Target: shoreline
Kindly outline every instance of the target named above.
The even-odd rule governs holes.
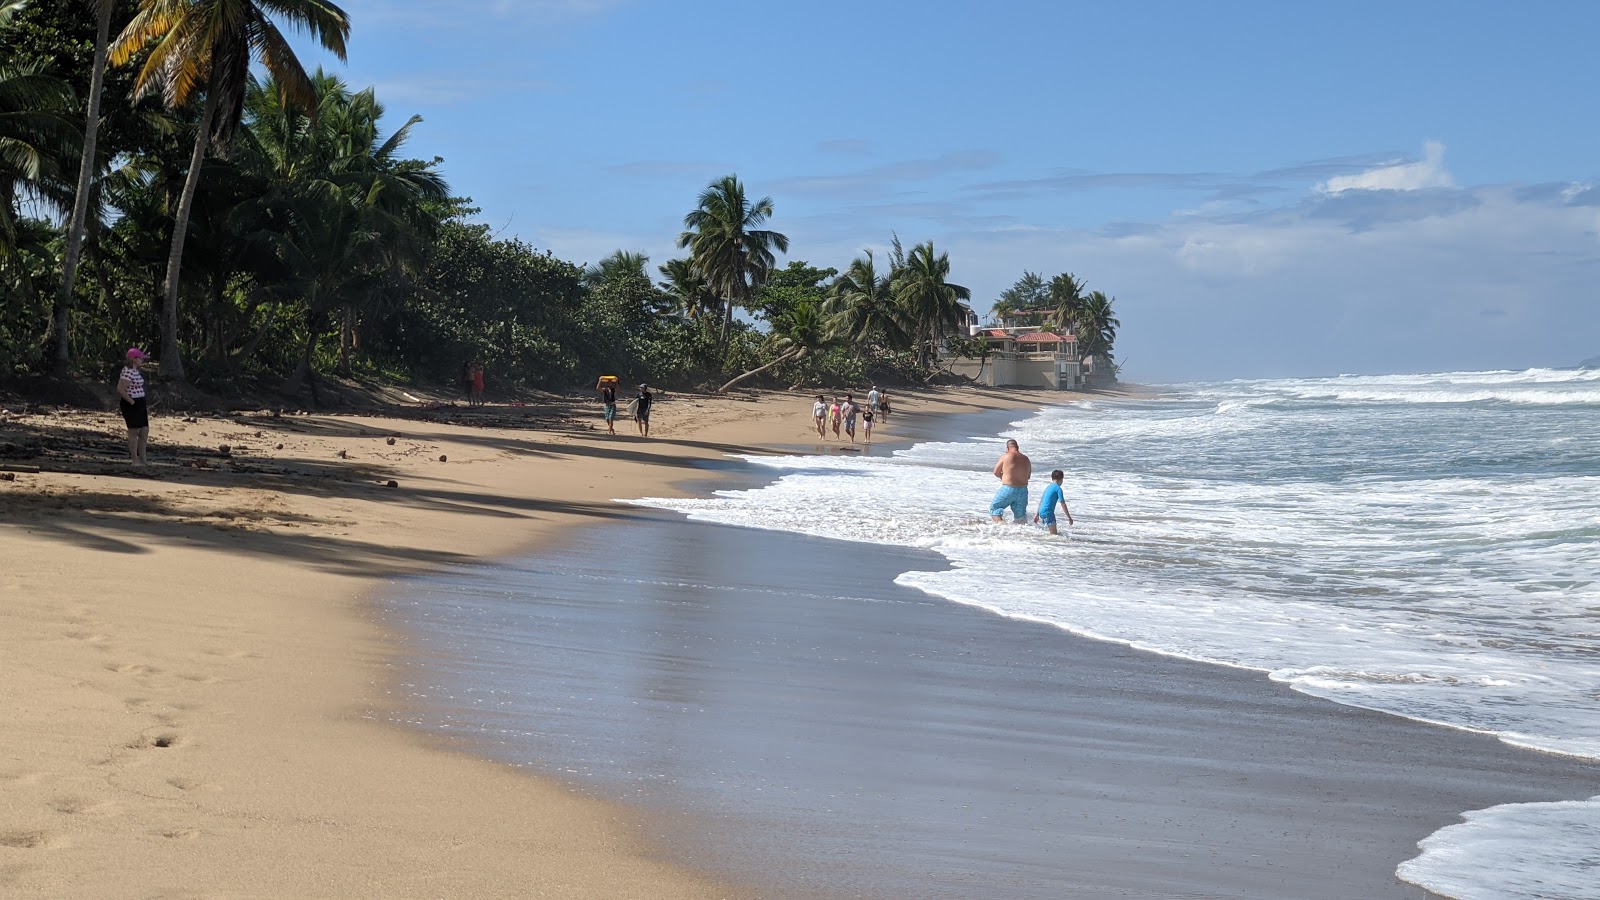
[[[1006,885],[1003,896],[1230,896],[1262,899],[1418,896],[1394,871],[1423,840],[1480,806],[1588,797],[1600,772],[1594,764],[1513,747],[1494,738],[1317,698],[1249,670],[1160,655],[959,604],[894,583],[901,571],[937,565],[932,553],[694,521],[660,510],[648,519],[598,526],[593,540],[633,548],[638,571],[616,571],[579,549],[543,554],[456,581],[412,586],[428,609],[461,611],[410,624],[471,665],[428,672],[419,689],[438,694],[432,725],[472,733],[483,753],[506,762],[559,769],[602,795],[659,809],[669,823],[698,822],[663,834],[684,860],[711,861],[733,878],[758,873],[785,888],[781,896],[968,896],[971,884]]]
[[[153,481],[114,474],[29,473],[0,486],[0,562],[8,652],[0,660],[0,698],[16,711],[16,725],[0,738],[0,887],[19,896],[210,891],[287,896],[389,896],[429,891],[512,897],[543,889],[567,896],[669,896],[744,896],[750,891],[659,860],[633,810],[575,794],[552,780],[489,762],[375,718],[395,703],[389,682],[406,645],[372,618],[371,592],[383,580],[557,545],[580,524],[628,517],[610,498],[698,477],[696,463],[732,452],[767,452],[805,440],[810,419],[797,394],[766,393],[759,400],[675,395],[658,409],[658,438],[611,438],[581,428],[493,429],[361,416],[157,416],[152,455],[195,462]],[[1032,408],[1088,395],[950,389],[902,394],[894,421],[969,409]],[[58,440],[75,432],[115,448],[113,415],[81,412],[65,423],[53,415],[13,417],[0,425],[0,439]],[[588,419],[591,405],[568,402],[553,412]],[[551,409],[496,410],[497,415],[547,416]],[[232,441],[232,458],[214,462],[217,441]]]

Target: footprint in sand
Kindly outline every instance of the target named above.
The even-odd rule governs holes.
[[[104,667],[109,671],[120,674],[147,675],[153,675],[160,674],[162,670],[158,668],[141,664],[129,664],[107,663]]]
[[[109,650],[110,636],[101,633],[77,629],[64,632],[64,636],[70,639],[86,642],[102,650]]]
[[[18,849],[44,849],[61,846],[64,842],[61,838],[43,830],[17,830],[13,831],[0,832],[0,847],[8,847]]]
[[[177,828],[175,829],[161,830],[156,833],[162,837],[170,839],[189,840],[193,840],[202,836],[202,832],[198,829],[192,828]]]
[[[167,784],[181,791],[188,792],[202,792],[213,793],[221,791],[221,787],[211,782],[179,776],[167,779]]]
[[[169,749],[178,747],[187,742],[178,734],[169,732],[156,735],[142,735],[127,744],[126,748],[135,750],[156,748],[161,749]]]
[[[56,811],[66,815],[92,817],[102,817],[114,814],[119,810],[118,804],[113,801],[97,800],[79,797],[61,797],[51,803],[51,807]]]

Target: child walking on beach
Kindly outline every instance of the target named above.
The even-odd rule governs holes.
[[[875,414],[874,407],[869,404],[862,412],[864,435],[864,441],[870,444],[872,437],[872,431]]]
[[[830,408],[830,414],[833,434],[836,440],[840,438],[840,432],[842,421],[842,411],[837,397],[835,397]]]

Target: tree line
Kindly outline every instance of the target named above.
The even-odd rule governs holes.
[[[796,261],[777,267],[790,241],[769,226],[774,202],[750,197],[734,174],[708,184],[684,218],[680,255],[653,268],[645,254],[621,250],[590,266],[575,265],[476,223],[471,200],[452,195],[440,159],[407,153],[416,115],[392,129],[373,89],[356,90],[324,71],[306,72],[282,32],[299,29],[342,60],[351,34],[349,16],[327,0],[70,0],[37,4],[0,0],[0,376],[31,372],[95,376],[119,359],[122,348],[155,340],[162,377],[219,392],[265,383],[295,394],[327,374],[400,380],[453,381],[465,360],[480,360],[498,381],[548,387],[571,386],[602,372],[657,382],[731,387],[743,381],[839,384],[880,377],[925,380],[939,373],[939,351],[959,329],[971,291],[950,280],[950,258],[927,240],[906,251],[896,236],[884,259],[867,250],[841,271]],[[1116,326],[1109,298],[1078,286],[1071,303],[1058,303],[1061,324],[1077,329],[1109,356]]]

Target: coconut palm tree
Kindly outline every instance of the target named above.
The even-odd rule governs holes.
[[[73,129],[68,118],[74,99],[70,86],[44,72],[42,66],[30,64],[19,66],[0,65],[0,262],[11,259],[20,243],[18,199],[24,192],[55,205],[64,205],[61,174],[62,164],[74,152]]]
[[[738,383],[785,362],[795,361],[824,350],[832,342],[832,333],[823,312],[814,301],[802,300],[786,310],[774,319],[768,347],[775,355],[771,361],[741,374],[720,387],[719,392],[725,392]]]
[[[862,256],[856,258],[831,286],[824,310],[830,317],[832,326],[841,338],[858,345],[878,340],[889,348],[899,348],[908,343],[910,330],[902,306],[895,301],[892,281],[888,274],[879,272],[873,252],[867,249]]]
[[[97,148],[101,102],[109,46],[111,18],[118,4],[117,0],[85,0],[97,17],[97,29],[88,98],[85,107],[85,123],[79,172],[72,212],[68,220],[61,281],[54,312],[54,327],[52,368],[56,377],[65,377],[70,360],[70,314],[78,266],[88,223],[88,207],[93,179],[99,167]]]
[[[710,289],[707,281],[690,260],[685,258],[676,258],[658,266],[658,270],[665,280],[658,283],[659,287],[674,298],[681,314],[691,319],[697,319],[702,315],[719,313],[721,305],[720,301]]]
[[[959,329],[963,316],[962,302],[970,299],[971,293],[968,288],[948,282],[950,265],[947,253],[936,253],[932,240],[916,246],[906,258],[904,267],[894,284],[894,296],[913,325],[920,360],[924,367],[931,369],[940,337]]]
[[[284,272],[283,293],[302,306],[307,333],[298,364],[283,389],[294,393],[311,377],[313,353],[336,311],[339,315],[340,366],[345,368],[355,347],[361,307],[379,300],[421,264],[438,218],[431,212],[449,199],[448,186],[429,164],[401,159],[399,153],[420,117],[414,116],[385,139],[379,127],[385,110],[371,88],[352,94],[340,80],[319,71],[313,79],[316,102],[309,108],[286,105],[283,92],[272,82],[250,89],[246,104],[250,114],[246,153],[267,185],[262,198],[246,201],[255,208],[235,218],[252,221],[251,239],[268,248]]]
[[[1107,364],[1111,363],[1115,339],[1120,323],[1113,312],[1114,300],[1096,289],[1085,297],[1077,318],[1078,334],[1083,353],[1105,360]]]
[[[262,63],[286,102],[304,109],[313,108],[317,98],[313,84],[273,16],[306,33],[343,61],[350,23],[345,11],[327,0],[141,0],[141,8],[112,45],[109,56],[112,65],[124,65],[145,49],[150,51],[135,81],[135,98],[159,91],[169,109],[186,108],[198,90],[204,95],[197,133],[175,219],[163,291],[161,318],[161,359],[165,374],[175,378],[185,377],[179,351],[177,311],[185,236],[207,149],[214,143],[226,143],[241,122],[252,62]]]
[[[722,328],[719,338],[719,348],[725,346],[734,307],[746,305],[755,287],[762,282],[775,264],[774,250],[787,253],[789,239],[782,233],[758,228],[772,216],[774,207],[770,196],[751,204],[747,199],[744,187],[735,174],[710,183],[698,198],[697,208],[684,217],[685,231],[680,234],[678,246],[689,250],[691,260],[724,303]]]
[[[1060,327],[1070,329],[1075,328],[1078,314],[1083,306],[1085,282],[1070,273],[1063,273],[1051,279],[1048,290],[1048,301],[1055,311],[1056,324]]]
[[[648,281],[646,266],[649,260],[648,254],[644,252],[633,252],[619,249],[600,261],[585,268],[582,278],[584,285],[592,289],[607,281],[622,277],[632,276]]]

